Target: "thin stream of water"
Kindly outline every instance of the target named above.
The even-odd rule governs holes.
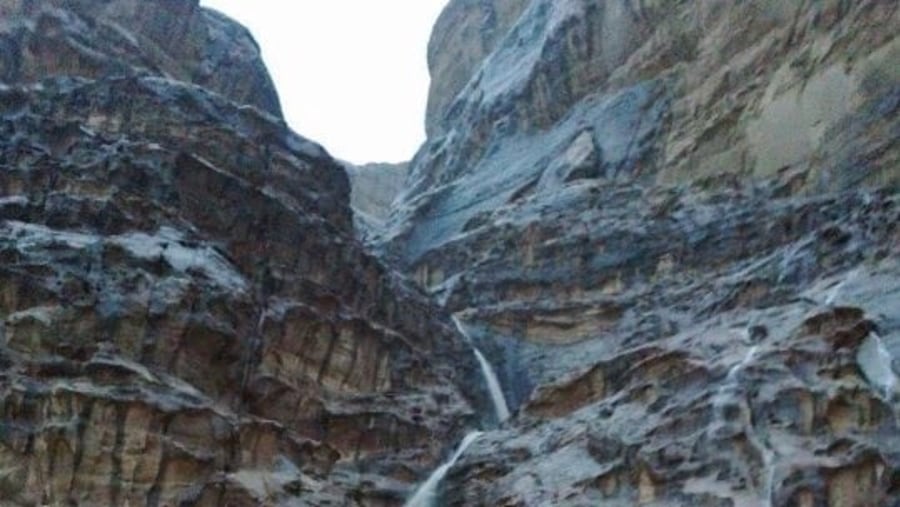
[[[434,505],[439,485],[448,472],[470,445],[476,441],[484,432],[474,431],[465,436],[453,455],[445,462],[435,469],[425,482],[420,486],[409,500],[405,503],[405,507],[430,507]],[[509,418],[510,414],[499,379],[490,363],[476,346],[471,338],[457,317],[453,316],[453,321],[459,332],[464,336],[471,347],[481,369],[493,406],[497,421],[501,423]]]
[[[460,333],[464,336],[471,346],[481,368],[483,376],[491,398],[497,420],[502,423],[509,418],[510,412],[497,375],[490,363],[481,352],[474,344],[471,338],[457,317],[453,315],[453,320]]]
[[[458,460],[469,446],[477,440],[483,433],[478,431],[474,431],[466,435],[452,456],[445,463],[441,464],[417,490],[411,498],[405,503],[405,507],[432,507],[436,498],[437,488],[450,469]]]

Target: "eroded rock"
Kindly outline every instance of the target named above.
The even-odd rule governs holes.
[[[891,2],[665,2],[535,1],[504,4],[517,17],[493,43],[446,49],[446,57],[483,54],[481,62],[433,72],[432,103],[447,103],[447,90],[457,90],[442,114],[430,116],[429,138],[411,163],[408,189],[398,199],[385,232],[374,241],[384,253],[465,322],[480,349],[496,367],[515,414],[500,430],[486,432],[449,474],[444,492],[447,505],[891,505],[896,502],[898,427],[896,379],[898,292],[898,147],[896,49],[900,13]],[[447,8],[461,22],[451,33],[480,33],[500,25],[460,15],[474,4],[460,1]],[[435,38],[449,37],[440,23]]]
[[[445,442],[461,435],[477,416],[473,407],[487,402],[476,381],[477,364],[448,317],[407,281],[384,267],[355,240],[346,172],[321,147],[288,130],[278,115],[277,99],[247,31],[220,15],[198,8],[196,2],[115,0],[110,2],[1,2],[0,36],[6,48],[0,75],[0,235],[0,496],[4,505],[395,505],[440,456]]]

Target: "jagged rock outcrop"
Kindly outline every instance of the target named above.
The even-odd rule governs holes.
[[[408,163],[372,163],[359,166],[347,163],[343,163],[351,184],[351,205],[358,230],[365,236],[369,231],[381,232],[392,208],[393,201],[402,190],[408,173]]]
[[[507,397],[518,413],[499,430],[486,432],[450,471],[443,493],[447,505],[900,505],[900,420],[896,362],[900,355],[900,195],[900,37],[900,7],[887,0],[651,2],[624,0],[542,0],[476,3],[452,0],[442,18],[457,20],[451,29],[439,22],[434,40],[491,30],[490,17],[462,16],[478,6],[519,13],[491,43],[433,44],[431,61],[460,61],[434,73],[429,124],[429,139],[410,164],[410,175],[379,244],[382,251],[461,318],[500,373]],[[477,64],[459,56],[484,54]]]
[[[259,48],[246,29],[216,11],[200,8],[198,0],[170,0],[151,2],[136,0],[101,1],[85,0],[6,0],[0,6],[0,78],[5,84],[34,82],[52,76],[76,76],[94,79],[116,75],[150,74],[195,84],[226,96],[240,104],[250,105],[281,117],[279,99],[259,54]]]
[[[388,271],[354,239],[348,180],[342,168],[321,147],[289,131],[278,116],[278,102],[251,39],[243,29],[221,15],[200,9],[196,1],[132,0],[57,2],[2,0],[0,6],[0,236],[0,494],[2,505],[397,505],[417,479],[478,415],[472,405],[484,405],[473,356],[447,317],[404,279]]]

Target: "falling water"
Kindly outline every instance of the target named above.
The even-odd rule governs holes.
[[[450,469],[454,465],[469,446],[484,433],[475,431],[466,435],[452,456],[444,463],[439,466],[417,490],[411,498],[405,503],[405,507],[428,507],[433,506],[438,486]],[[453,316],[453,321],[459,331],[466,339],[472,348],[481,368],[492,402],[498,422],[502,422],[509,418],[510,414],[497,376],[491,365],[475,345],[457,317]]]
[[[857,351],[857,361],[863,373],[871,384],[883,390],[884,395],[887,399],[891,399],[896,388],[898,379],[896,374],[893,370],[892,363],[893,359],[880,336],[873,330]]]
[[[453,320],[457,328],[470,344],[479,363],[493,404],[496,416],[498,421],[502,422],[509,418],[510,414],[499,380],[494,370],[491,365],[480,351],[475,345],[457,317],[453,315]]]
[[[765,501],[764,505],[768,507],[772,507],[773,503],[772,499],[774,492],[776,467],[775,466],[775,452],[767,448],[762,443],[758,443],[762,450],[765,470],[766,470],[766,481],[764,485],[763,493]]]
[[[473,350],[481,366],[494,407],[496,416],[498,421],[502,422],[509,418],[510,413],[497,377],[490,364],[479,350],[473,347]]]
[[[482,432],[475,431],[466,435],[452,456],[446,462],[439,466],[417,490],[413,496],[405,503],[405,507],[428,507],[433,506],[438,486],[451,467],[452,467],[470,445],[482,435]]]

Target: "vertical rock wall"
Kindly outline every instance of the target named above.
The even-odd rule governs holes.
[[[448,477],[443,494],[448,505],[894,505],[900,493],[900,421],[895,364],[900,355],[900,239],[897,188],[900,181],[899,62],[900,9],[895,1],[732,1],[533,0],[526,2],[451,2],[436,27],[430,51],[433,78],[428,139],[411,163],[407,187],[397,202],[379,247],[463,321],[497,369],[516,414],[501,430],[488,432],[472,445]]]
[[[473,405],[483,404],[473,357],[445,313],[433,306],[422,293],[365,252],[354,237],[346,172],[321,147],[289,131],[279,116],[278,101],[252,39],[241,26],[192,2],[171,0],[47,2],[3,0],[0,4],[0,319],[0,502],[4,505],[395,505],[476,417]]]

